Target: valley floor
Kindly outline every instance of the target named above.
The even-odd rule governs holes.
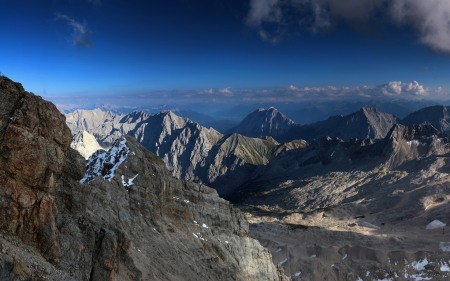
[[[441,228],[433,230],[426,230],[426,225],[418,225],[411,221],[388,223],[381,226],[376,226],[368,223],[376,218],[369,215],[362,218],[356,218],[343,209],[328,209],[306,215],[298,213],[293,213],[276,217],[257,214],[246,213],[250,223],[250,235],[271,251],[274,263],[283,267],[286,274],[293,280],[412,280],[450,280],[450,231]]]

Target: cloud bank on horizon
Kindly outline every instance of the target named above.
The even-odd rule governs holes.
[[[391,99],[400,100],[421,100],[448,101],[450,98],[450,94],[443,88],[430,89],[415,81],[407,83],[399,81],[391,81],[391,82],[375,86],[351,86],[337,87],[333,86],[319,87],[311,87],[305,86],[299,87],[292,85],[283,88],[245,89],[233,89],[229,87],[217,89],[197,90],[179,90],[151,91],[143,93],[133,94],[128,93],[124,94],[110,95],[108,99],[108,103],[125,105],[131,108],[134,106],[169,104],[175,105],[180,104],[206,104],[210,105],[217,104],[272,103],[298,103],[312,101],[341,101],[350,100],[354,101],[381,100],[387,100]],[[80,104],[94,103],[101,104],[105,102],[105,97],[100,97],[68,96],[64,98],[53,96],[55,97],[46,97],[57,103],[59,108],[66,110],[73,108],[79,108]]]
[[[339,22],[343,22],[360,26],[373,21],[380,21],[414,29],[420,42],[433,50],[450,54],[450,1],[446,0],[250,0],[250,8],[247,18],[247,24],[257,29],[261,38],[265,41],[275,43],[279,41],[284,26],[297,22],[298,28],[308,30],[315,33],[331,29],[337,26]],[[277,26],[275,30],[270,26]]]

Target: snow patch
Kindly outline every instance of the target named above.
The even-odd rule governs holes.
[[[205,224],[203,222],[202,227],[208,229],[209,227]]]
[[[122,185],[125,187],[130,187],[134,185],[134,181],[138,175],[138,174],[133,177],[128,179],[129,180],[125,180],[125,176],[123,174],[121,177],[122,181]]]
[[[417,140],[411,140],[413,141],[408,141],[407,143],[409,146],[410,148],[413,144],[415,146],[419,146],[420,144],[421,143]]]
[[[428,265],[429,262],[428,261],[426,257],[425,259],[418,261],[416,261],[411,264],[413,268],[417,271],[422,271],[424,270],[426,265]]]
[[[440,271],[443,272],[450,272],[450,268],[448,264],[444,262],[443,261],[440,265]]]
[[[115,175],[116,171],[121,164],[126,160],[128,155],[130,151],[126,144],[126,138],[119,139],[121,140],[116,140],[111,148],[107,152],[99,150],[89,157],[85,174],[79,183],[86,183],[92,180],[97,176],[103,176],[103,179],[106,180],[111,181]]]
[[[203,241],[207,241],[202,235],[201,233],[192,233],[196,238],[202,240]]]
[[[438,220],[435,220],[431,222],[426,226],[426,230],[442,229],[443,228],[447,225],[446,224]]]
[[[414,281],[421,281],[426,280],[430,280],[433,278],[429,277],[423,276],[423,274],[413,274],[415,275],[411,275],[410,278],[413,278]]]
[[[446,252],[450,252],[450,242],[441,242],[439,243],[439,247],[442,251]]]

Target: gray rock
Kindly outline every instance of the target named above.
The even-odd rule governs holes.
[[[276,139],[280,135],[286,134],[289,130],[297,124],[293,121],[273,107],[268,109],[260,108],[254,111],[248,115],[243,119],[239,125],[229,131],[229,133],[236,133],[244,135],[250,137],[264,137],[268,136],[272,137]]]
[[[248,224],[243,215],[228,202],[218,197],[216,191],[203,185],[181,181],[172,176],[160,159],[149,152],[134,139],[127,137],[125,150],[113,148],[104,154],[99,175],[93,175],[86,184],[79,184],[85,170],[85,161],[80,154],[69,147],[71,135],[63,117],[53,105],[27,92],[9,79],[2,77],[0,81],[0,94],[3,102],[0,106],[0,158],[0,233],[0,248],[5,249],[0,258],[0,275],[4,281],[15,278],[12,273],[20,275],[18,280],[222,280],[285,280],[284,276],[272,262],[270,253],[255,240],[248,238]],[[125,186],[123,179],[135,178]]]

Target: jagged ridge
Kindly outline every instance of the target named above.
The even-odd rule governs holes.
[[[213,190],[201,185],[180,181],[171,176],[162,162],[131,138],[119,141],[106,155],[106,171],[82,186],[79,182],[84,172],[85,160],[69,147],[71,135],[64,118],[52,104],[24,91],[9,79],[0,77],[0,95],[3,102],[0,107],[1,140],[0,145],[0,233],[0,263],[2,267],[1,276],[9,280],[164,280],[222,280],[226,279],[247,280],[279,280],[284,278],[273,264],[269,253],[254,240],[247,237],[248,225],[240,212],[218,196]],[[124,178],[135,178],[133,184],[126,189],[121,185]]]

